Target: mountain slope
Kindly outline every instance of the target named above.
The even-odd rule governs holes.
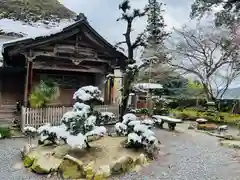
[[[32,22],[42,21],[48,25],[49,21],[53,21],[57,22],[61,19],[70,19],[75,18],[76,14],[61,4],[56,0],[0,0],[0,19],[5,19],[3,18],[17,20],[31,23]]]

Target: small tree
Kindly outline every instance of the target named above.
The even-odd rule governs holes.
[[[47,79],[49,80],[42,80],[39,85],[36,86],[30,95],[30,99],[29,99],[31,107],[39,108],[44,107],[49,103],[53,101],[58,98],[60,94],[59,92],[59,88],[57,84],[53,80]]]
[[[90,148],[88,141],[88,137],[94,135],[102,135],[106,133],[106,128],[102,126],[96,126],[97,124],[100,125],[102,121],[106,119],[107,114],[105,112],[103,115],[99,112],[93,110],[93,105],[102,101],[101,95],[101,91],[97,87],[91,86],[84,86],[74,93],[73,98],[76,102],[74,105],[72,110],[64,114],[61,121],[61,125],[57,126],[52,126],[49,124],[43,126],[38,129],[38,133],[40,134],[40,142],[43,142],[47,140],[51,141],[53,143],[58,143],[62,141],[68,144],[74,148],[81,148],[85,147]],[[110,112],[110,118],[112,118],[112,114]]]

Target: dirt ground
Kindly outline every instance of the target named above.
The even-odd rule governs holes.
[[[105,137],[100,139],[96,141],[94,141],[90,143],[91,147],[90,149],[84,151],[78,152],[80,151],[74,151],[69,154],[79,159],[85,164],[87,164],[93,161],[95,165],[95,167],[98,167],[102,165],[108,165],[110,164],[119,158],[123,156],[127,156],[128,155],[134,158],[136,158],[143,152],[141,151],[135,151],[131,149],[127,149],[122,147],[121,144],[126,138],[127,137],[111,137],[107,136]]]

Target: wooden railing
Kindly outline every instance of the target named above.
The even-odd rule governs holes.
[[[21,118],[21,127],[22,131],[24,128],[25,127],[29,126],[37,128],[47,123],[49,123],[53,125],[59,125],[61,121],[61,119],[64,113],[65,113],[72,110],[72,107],[56,107],[36,108],[30,108],[22,107]],[[94,109],[99,111],[102,112],[111,112],[115,114],[117,121],[119,118],[119,106],[117,105],[101,105],[99,106],[95,106]],[[108,123],[112,123],[114,122],[110,122]]]

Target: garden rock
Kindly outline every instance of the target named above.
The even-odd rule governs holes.
[[[132,157],[128,156],[124,156],[120,158],[114,162],[111,166],[111,173],[114,174],[119,174],[127,172],[131,170],[134,166],[134,161]]]
[[[140,154],[140,155],[135,161],[135,165],[139,165],[142,166],[147,163],[147,159],[145,155],[144,154]]]
[[[36,145],[26,144],[25,144],[23,148],[21,149],[21,153],[23,160],[25,156],[29,153],[31,152],[29,151],[32,151],[35,147],[36,149]]]
[[[54,172],[58,170],[58,168],[60,165],[62,161],[62,159],[57,158],[51,155],[47,155],[47,154],[43,156],[41,156],[37,159],[35,159],[33,165],[32,164],[31,169],[35,172],[39,174],[49,174],[50,172]]]
[[[91,162],[85,167],[84,168],[85,175],[87,180],[92,180],[95,174],[94,163],[93,161]]]
[[[25,167],[27,167],[25,168],[31,167],[34,162],[34,160],[38,158],[39,156],[40,158],[40,153],[36,151],[33,151],[29,153],[24,157],[24,162],[23,162]]]
[[[240,141],[228,140],[222,140],[224,141],[220,141],[220,145],[225,146],[231,148],[233,148],[240,149]]]
[[[109,165],[104,165],[106,166],[101,166],[97,171],[94,177],[94,180],[103,180],[109,178],[111,175],[111,170]]]
[[[197,127],[198,130],[212,131],[217,129],[217,125],[213,124],[198,124]]]
[[[195,129],[195,125],[193,124],[189,124],[188,129],[191,129],[189,130],[194,129]]]
[[[199,118],[195,120],[197,121],[196,122],[200,124],[203,124],[207,122],[209,120],[207,120],[203,118]]]
[[[63,178],[68,179],[79,179],[83,177],[84,176],[84,172],[83,165],[82,161],[79,160],[69,155],[66,155],[63,160],[59,167],[59,171],[60,171],[63,177]]]
[[[53,149],[53,153],[55,157],[60,158],[64,158],[64,156],[68,154],[71,149],[72,149],[71,146],[70,146],[67,144],[63,145],[61,145],[56,147],[56,148]]]

